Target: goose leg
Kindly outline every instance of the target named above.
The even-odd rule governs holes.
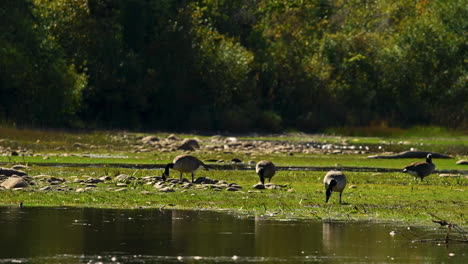
[[[182,180],[182,172],[180,172],[180,180]]]
[[[192,171],[192,184],[194,181],[194,173]]]
[[[342,192],[340,192],[340,196],[339,201],[341,205],[342,202]]]

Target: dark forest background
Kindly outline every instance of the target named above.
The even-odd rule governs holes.
[[[468,6],[465,0],[432,1],[428,0],[365,1],[359,0],[197,0],[1,0],[0,5],[0,123],[40,127],[127,129],[262,131],[279,131],[290,128],[305,131],[317,131],[328,127],[381,125],[394,126],[433,125],[464,129],[468,127],[467,46]]]

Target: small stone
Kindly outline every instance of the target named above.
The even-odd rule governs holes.
[[[21,170],[28,169],[29,167],[25,165],[17,164],[19,165],[15,165],[11,167],[11,169],[16,170]]]
[[[85,192],[85,189],[83,188],[77,188],[75,192],[80,193]]]
[[[116,186],[119,187],[127,187],[127,184],[125,183],[117,183]]]
[[[257,184],[252,187],[255,189],[261,189],[259,190],[264,189],[265,189],[265,185],[260,183]]]
[[[99,177],[99,180],[104,181],[108,181],[113,179],[109,176],[106,175],[104,176]]]
[[[155,179],[155,177],[151,176],[147,176],[140,178],[145,181],[154,181]]]
[[[231,187],[231,186],[227,184],[223,184],[217,183],[218,184],[213,184],[212,187],[225,188]]]
[[[453,174],[445,173],[443,174],[439,174],[439,177],[459,177],[462,175],[457,174]]]
[[[167,138],[167,139],[172,140],[179,140],[179,139],[176,135],[172,134],[170,134]]]
[[[135,179],[135,177],[124,174],[121,174],[119,175],[114,178],[116,182],[117,181],[120,182],[125,182],[129,183],[130,181]]]
[[[76,142],[78,143],[75,143],[71,146],[74,148],[79,148],[77,149],[83,148],[83,149],[87,147],[83,144],[81,143]]]
[[[455,163],[458,165],[468,165],[468,160],[460,160]]]
[[[357,188],[357,186],[355,185],[350,185],[349,188],[352,189]]]
[[[217,180],[211,179],[207,177],[201,177],[197,178],[194,182],[194,183],[199,184],[215,184],[219,181]]]
[[[103,181],[103,180],[95,178],[92,178],[92,177],[88,179],[84,182],[93,184],[102,183]]]
[[[182,183],[187,179],[182,179],[182,180],[175,178],[171,178],[173,179],[167,179],[168,184],[169,183],[176,184]]]
[[[126,188],[119,188],[115,190],[113,191],[115,192],[121,192],[127,190]]]
[[[169,187],[166,187],[159,189],[159,192],[175,192],[175,190]]]
[[[65,181],[66,180],[62,178],[58,178],[51,176],[47,181],[51,183],[54,182],[58,182],[60,183]]]
[[[154,184],[154,188],[155,188],[159,189],[164,187],[167,185],[163,182],[156,182],[158,183]]]
[[[180,150],[184,150],[193,151],[200,148],[200,146],[197,140],[193,139],[184,139],[182,143],[178,148]]]
[[[149,191],[141,191],[143,192],[139,192],[144,195],[149,195],[153,193]]]
[[[278,185],[270,183],[266,183],[268,184],[265,184],[265,188],[269,189],[278,190],[282,189],[282,187]]]
[[[241,189],[243,188],[239,185],[235,183],[232,183],[227,186],[237,188],[239,189]]]
[[[193,186],[193,184],[188,182],[189,183],[185,183],[181,185],[181,188],[189,188]]]
[[[229,187],[225,190],[230,191],[239,191],[239,189],[235,187]]]
[[[50,186],[46,186],[39,189],[41,191],[48,191],[52,189]]]
[[[155,136],[147,136],[141,139],[142,144],[143,143],[146,144],[150,142],[155,142],[159,141],[159,138]]]

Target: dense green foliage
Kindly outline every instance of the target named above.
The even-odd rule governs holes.
[[[188,130],[221,130],[242,131],[256,129],[274,131],[289,128],[311,131],[336,126],[432,124],[466,128],[468,123],[467,46],[468,7],[464,0],[432,1],[399,0],[395,1],[322,0],[250,1],[206,0],[190,1],[162,0],[5,0],[0,5],[0,121],[26,125]]]

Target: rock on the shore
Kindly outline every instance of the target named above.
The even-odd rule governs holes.
[[[25,176],[28,174],[23,171],[14,169],[7,168],[1,167],[0,168],[0,175],[9,176],[15,175],[20,176]]]
[[[3,182],[2,182],[1,186],[7,189],[20,188],[21,188],[29,186],[28,182],[21,177],[16,175],[10,177]]]

